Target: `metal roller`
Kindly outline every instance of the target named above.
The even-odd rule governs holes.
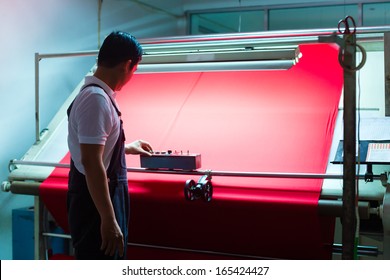
[[[10,182],[6,181],[2,183],[2,190],[6,192],[10,192],[14,194],[19,194],[30,195],[39,196],[39,187],[41,184],[41,182],[21,181],[16,181]]]
[[[39,187],[42,182],[22,181],[16,181],[10,182],[6,181],[2,183],[2,190],[6,192],[10,192],[14,194],[19,194],[39,196]],[[340,217],[342,212],[342,200],[334,200],[320,199],[318,202],[318,211],[319,215]],[[198,198],[202,198],[204,201],[210,201],[212,197],[212,194],[211,180],[205,180],[208,178],[204,178],[204,180],[200,180],[201,186],[210,186],[211,188],[206,188],[200,193]],[[370,203],[367,201],[359,201],[359,214],[361,219],[370,219]],[[184,194],[186,199],[191,201],[196,199],[195,198],[194,194],[190,189],[195,187],[198,184],[192,180],[187,180],[184,190]]]
[[[318,202],[318,211],[319,215],[324,216],[331,216],[340,217],[342,216],[342,212],[343,202],[340,200],[332,200],[320,199]],[[370,203],[367,201],[360,201],[358,202],[359,212],[359,217],[362,219],[369,219],[370,217]]]

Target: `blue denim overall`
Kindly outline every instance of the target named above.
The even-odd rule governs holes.
[[[100,227],[100,216],[93,202],[88,190],[85,176],[76,169],[72,159],[69,175],[67,203],[69,228],[75,250],[75,255],[76,259],[87,259],[92,260],[99,259],[125,259],[127,250],[129,210],[129,197],[124,145],[125,141],[122,120],[120,120],[120,134],[114,148],[113,154],[107,172],[109,191],[117,222],[121,229],[124,239],[124,254],[122,258],[119,255],[117,251],[113,257],[104,254],[100,248],[102,241]],[[117,112],[119,117],[122,115],[112,100],[111,101]],[[68,117],[73,104],[73,102],[68,109]],[[95,84],[88,85],[101,87]]]

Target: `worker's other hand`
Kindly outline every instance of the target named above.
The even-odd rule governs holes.
[[[110,256],[114,256],[115,252],[118,251],[119,256],[123,258],[124,250],[124,238],[121,230],[115,218],[113,219],[108,218],[106,219],[102,219],[101,224],[101,232],[102,240],[101,249],[105,254]]]
[[[137,140],[133,142],[125,145],[125,153],[128,154],[133,154],[152,155],[153,151],[153,150],[150,144],[147,142],[143,140]]]

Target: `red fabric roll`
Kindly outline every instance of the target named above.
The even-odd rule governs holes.
[[[337,47],[327,44],[300,45],[302,56],[298,64],[289,70],[271,71],[244,71],[136,74],[127,86],[118,93],[117,98],[121,110],[128,141],[141,138],[150,142],[156,150],[173,150],[200,153],[202,158],[202,169],[225,171],[243,171],[303,173],[325,173],[343,84],[342,70],[337,61],[338,51]],[[295,179],[228,177],[212,177],[214,191],[212,201],[208,203],[200,201],[189,202],[184,199],[183,190],[186,179],[199,179],[187,175],[128,173],[131,200],[130,242],[161,246],[270,258],[303,259],[330,259],[334,232],[334,218],[318,216],[318,203],[323,179]],[[60,225],[67,230],[65,195],[67,186],[67,169],[58,169],[40,186],[40,195]],[[128,167],[139,166],[139,156],[127,156]],[[139,254],[138,250],[130,251],[129,258],[145,257],[156,258],[154,254]],[[62,162],[70,161],[67,155]],[[168,253],[165,258],[173,258]],[[192,258],[187,255],[179,257]]]

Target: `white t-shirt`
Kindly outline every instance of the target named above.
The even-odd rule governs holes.
[[[120,120],[118,115],[110,99],[115,103],[115,93],[109,86],[99,79],[93,76],[87,76],[83,87],[89,84],[96,84],[102,87],[92,86],[88,86],[78,94],[73,103],[68,122],[68,145],[71,156],[78,171],[85,175],[85,170],[81,162],[80,144],[95,144],[104,145],[103,162],[107,171],[113,153],[114,147],[119,136]]]

